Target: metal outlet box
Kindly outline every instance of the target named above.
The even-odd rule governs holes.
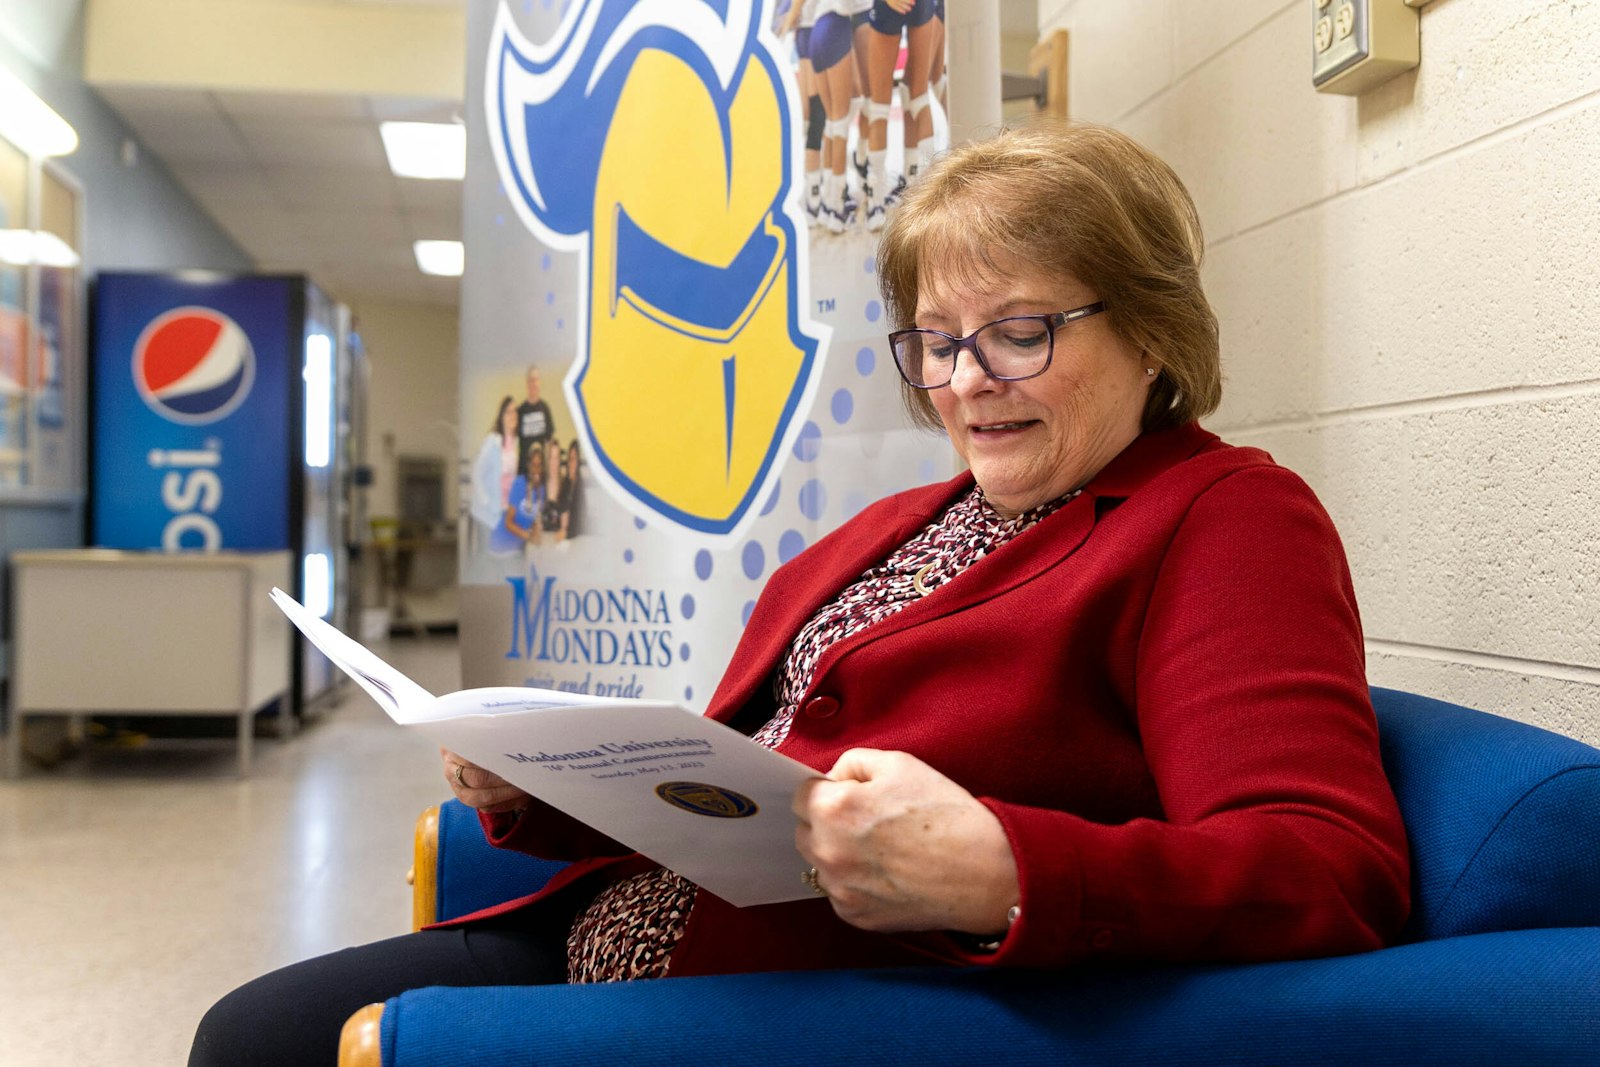
[[[1403,0],[1308,0],[1311,10],[1312,79],[1314,87],[1321,92],[1357,95],[1419,64],[1420,58],[1420,28],[1418,11]]]

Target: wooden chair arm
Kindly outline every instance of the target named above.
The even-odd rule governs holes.
[[[439,826],[440,808],[436,805],[425,810],[418,818],[414,833],[414,864],[406,879],[412,887],[412,930],[416,931],[437,920],[437,893]]]
[[[437,870],[439,823],[439,808],[436,804],[422,812],[415,823],[413,845],[413,864],[405,879],[412,888],[412,930],[416,931],[437,919]],[[341,1031],[337,1067],[382,1067],[381,1042],[381,1019],[385,1004],[375,1003],[359,1009],[346,1021]]]
[[[381,1036],[381,1018],[384,1008],[383,1003],[374,1003],[361,1008],[348,1019],[341,1030],[338,1058],[338,1067],[382,1067]]]

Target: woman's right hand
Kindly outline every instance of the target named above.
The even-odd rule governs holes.
[[[441,746],[440,751],[446,781],[456,798],[469,807],[488,814],[514,811],[526,808],[531,798],[529,794],[490,771],[476,765]]]

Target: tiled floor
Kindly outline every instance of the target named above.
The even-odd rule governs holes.
[[[197,1020],[215,999],[241,982],[288,961],[408,930],[411,829],[418,812],[447,795],[434,744],[391,723],[357,687],[353,686],[288,742],[258,737],[254,772],[238,780],[233,740],[166,740],[135,748],[95,747],[49,771],[29,765],[19,781],[0,780],[0,1067],[69,1064],[133,1066],[183,1064]],[[422,640],[399,638],[374,649],[435,693],[460,686],[456,641],[436,636]]]

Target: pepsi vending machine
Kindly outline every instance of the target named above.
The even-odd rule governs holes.
[[[288,549],[297,559],[295,597],[339,628],[347,629],[346,469],[350,391],[360,377],[352,373],[349,314],[302,276],[223,276],[204,272],[135,273],[100,273],[93,286],[90,395],[89,536],[92,546],[172,552]],[[340,673],[308,643],[298,640],[292,693],[297,714],[339,685]]]

